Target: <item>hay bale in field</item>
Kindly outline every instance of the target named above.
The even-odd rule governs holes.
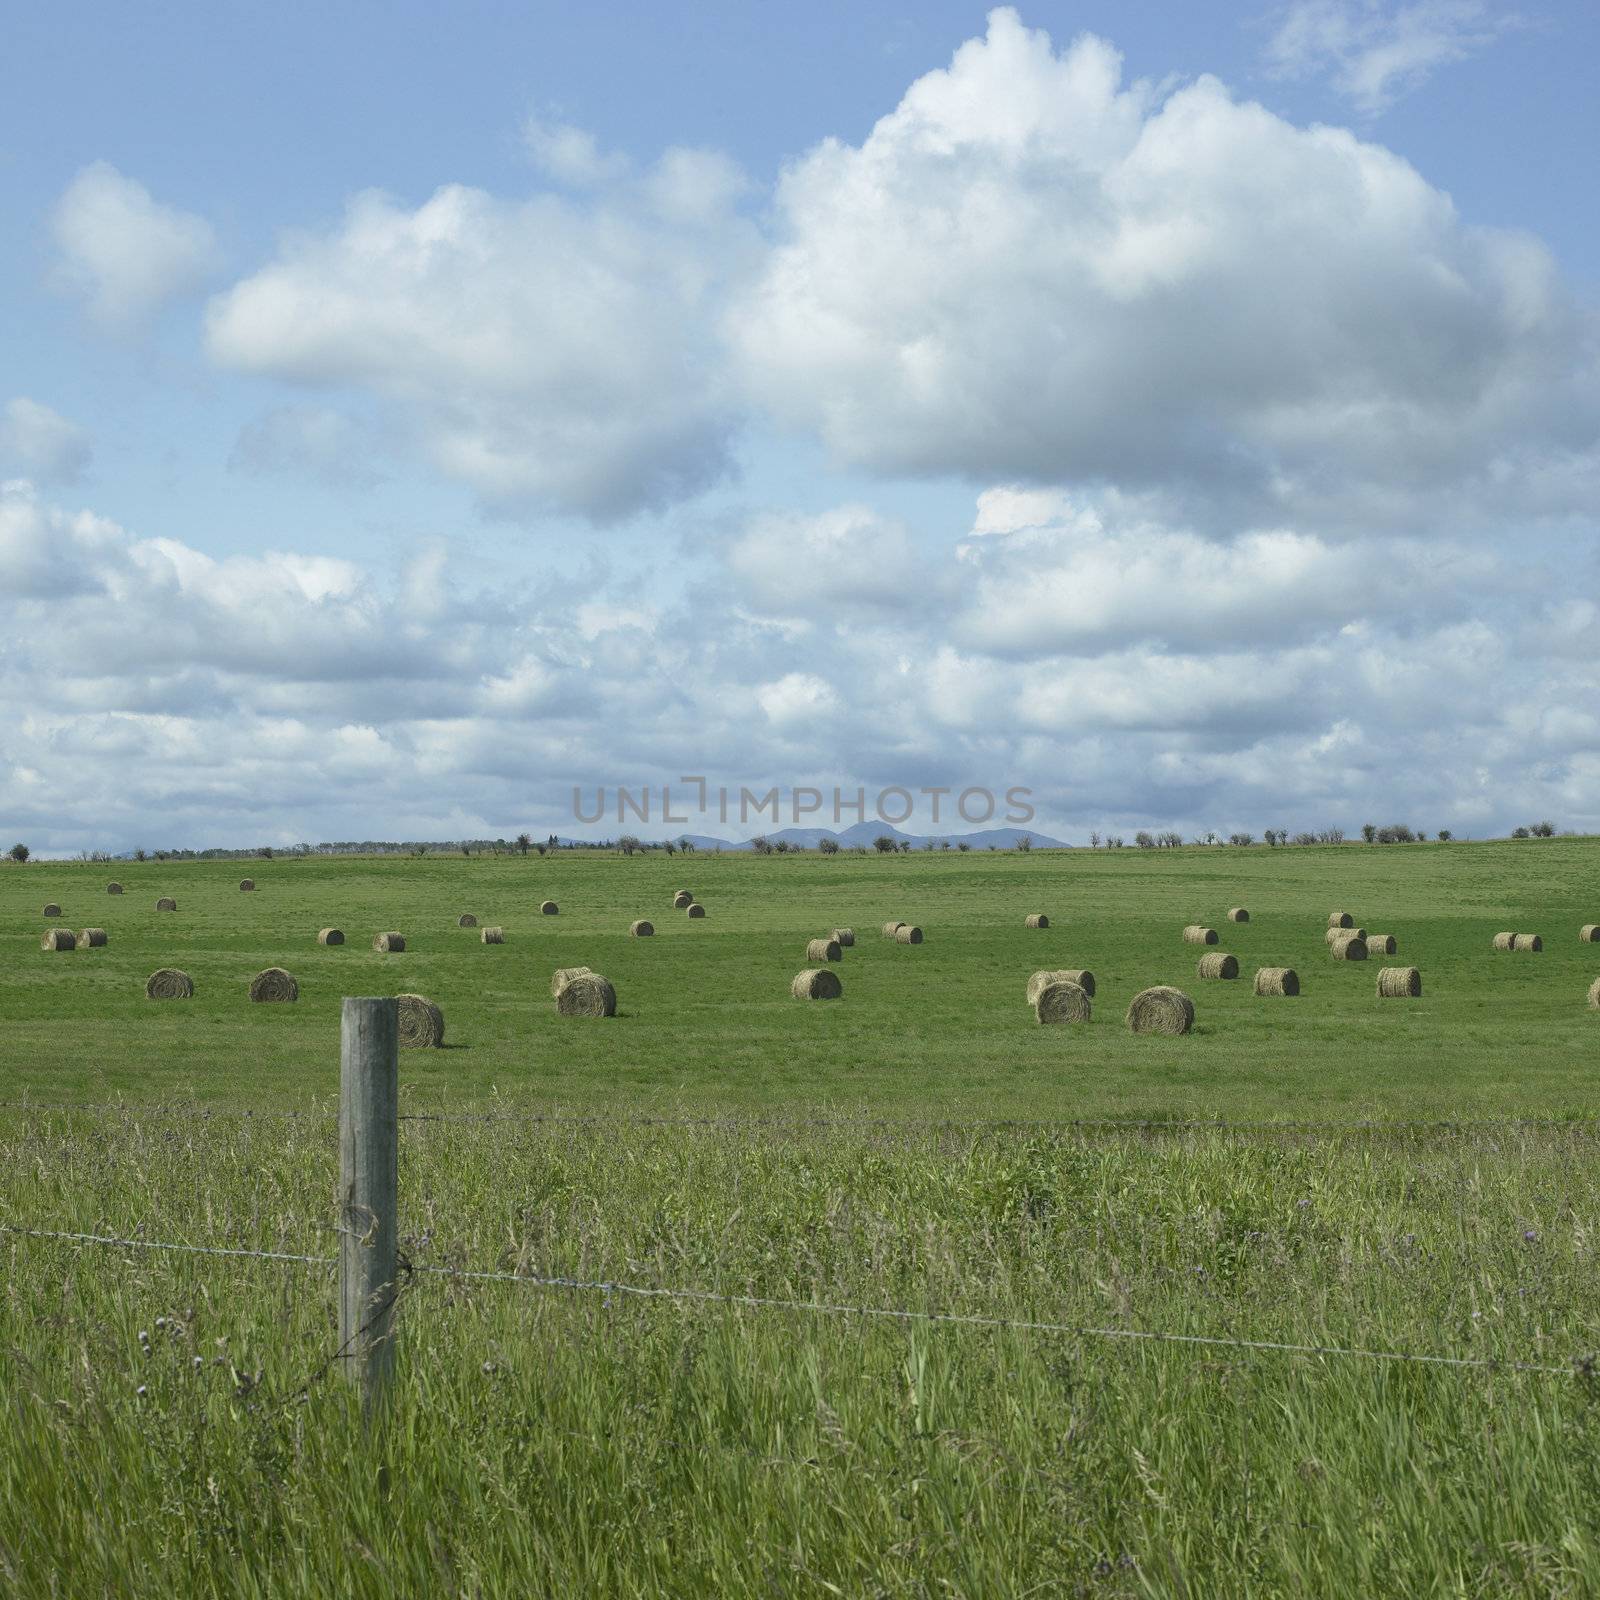
[[[1334,960],[1349,961],[1359,961],[1367,959],[1369,953],[1367,943],[1357,932],[1347,931],[1330,946],[1330,953]]]
[[[1032,1001],[1037,1023],[1044,1024],[1087,1022],[1091,1020],[1092,1010],[1090,998],[1079,984],[1057,979],[1042,986]]]
[[[829,968],[804,969],[791,982],[791,994],[793,998],[816,1000],[828,1000],[842,997],[842,984],[838,976]]]
[[[639,937],[653,936],[655,930],[652,924],[647,920],[640,919],[633,922],[628,929],[630,936]]]
[[[830,936],[839,943],[842,947],[849,948],[854,946],[856,941],[854,930],[850,928],[833,928]]]
[[[686,889],[680,889],[673,897],[672,904],[674,910],[685,910],[694,902],[695,896]]]
[[[124,893],[123,884],[113,881],[107,885],[107,895],[119,896]]]
[[[1517,936],[1513,932],[1503,931],[1495,934],[1492,941],[1492,948],[1497,951],[1511,951],[1514,947],[1514,942]]]
[[[62,928],[52,928],[43,933],[41,947],[44,951],[72,951],[76,949],[77,943],[75,934],[70,930]]]
[[[809,940],[804,958],[809,962],[836,962],[842,960],[842,948],[836,939],[827,938]]]
[[[336,928],[324,928],[317,934],[317,944],[324,946],[342,946],[345,942],[345,936],[342,931]]]
[[[1589,924],[1583,926],[1580,931],[1580,942],[1587,943],[1600,943],[1600,924]]]
[[[1176,1036],[1187,1034],[1194,1024],[1195,1012],[1192,1000],[1179,989],[1162,985],[1149,988],[1135,996],[1128,1009],[1126,1017],[1127,1026],[1133,1033],[1152,1033]]]
[[[586,965],[565,968],[556,969],[553,974],[551,984],[551,996],[556,997],[563,985],[578,976],[592,973]]]
[[[1200,979],[1211,980],[1232,980],[1239,976],[1239,963],[1235,956],[1220,952],[1209,952],[1201,957],[1197,965],[1197,975]]]
[[[1597,978],[1588,991],[1588,1003],[1591,1008],[1600,1009],[1600,978]]]
[[[388,953],[403,953],[406,948],[406,942],[404,936],[397,932],[382,932],[374,936],[372,948],[376,951]]]
[[[540,908],[541,914],[551,916],[559,914],[559,908],[556,902],[549,900],[542,902]]]
[[[1349,912],[1335,911],[1329,914],[1327,926],[1331,929],[1348,929],[1354,927],[1354,918]]]
[[[1043,913],[1025,915],[1025,927],[1032,929],[1048,929],[1050,925],[1048,915]]]
[[[1339,941],[1348,937],[1353,937],[1365,940],[1367,936],[1366,930],[1360,927],[1345,929],[1331,928],[1325,931],[1325,941],[1330,948]]]
[[[1380,933],[1367,933],[1363,935],[1368,946],[1369,954],[1394,955],[1397,951],[1397,942],[1394,936]]]
[[[924,941],[923,932],[919,926],[907,924],[901,924],[895,935],[896,942],[906,945],[921,945]]]
[[[476,928],[479,924],[476,916],[469,913],[463,913],[458,918],[458,927],[464,929]]]
[[[177,901],[171,897],[161,897],[156,903],[155,909],[159,912],[177,912]]]
[[[298,984],[294,977],[284,969],[274,967],[263,970],[250,983],[248,992],[250,1000],[258,1003],[281,1002],[296,1002],[299,996]]]
[[[1204,945],[1216,945],[1219,941],[1219,936],[1215,929],[1199,925],[1189,925],[1184,928],[1182,936],[1185,942]]]
[[[600,1018],[615,1016],[617,1000],[613,986],[604,976],[586,969],[576,973],[560,986],[555,996],[556,1008],[559,1015]]]
[[[1380,969],[1377,977],[1376,992],[1378,997],[1418,997],[1422,991],[1420,972],[1416,967],[1387,967]]]
[[[1040,992],[1052,982],[1064,982],[1076,984],[1092,999],[1097,991],[1093,972],[1087,969],[1049,969],[1037,971],[1030,976],[1026,990],[1027,1005],[1034,1005]]]
[[[1300,988],[1297,972],[1293,969],[1281,967],[1265,967],[1256,970],[1254,982],[1254,993],[1258,996],[1298,996]]]
[[[499,945],[505,942],[504,928],[498,926],[487,926],[481,929],[480,939],[484,945]]]
[[[1516,951],[1527,952],[1541,952],[1543,948],[1542,937],[1536,934],[1519,934],[1514,935],[1512,948]]]
[[[145,991],[147,999],[158,1000],[192,999],[195,991],[193,981],[186,973],[177,969],[160,969],[147,980]]]
[[[48,919],[55,918],[60,918],[63,914],[61,907],[57,904],[52,902],[45,904],[42,910],[43,917]]]
[[[1243,924],[1250,922],[1250,915],[1247,909],[1242,907],[1229,908],[1226,914],[1227,920],[1233,923]]]
[[[253,879],[246,878],[240,882],[239,886],[240,892],[254,892],[257,887]]]
[[[703,919],[706,915],[705,907],[700,902],[693,902],[685,908],[685,914],[688,919]]]
[[[897,936],[899,929],[906,925],[900,921],[893,921],[883,924],[882,931],[884,938],[893,939]]]
[[[104,948],[108,942],[108,936],[106,930],[97,928],[79,930],[77,934],[77,943],[79,948]]]
[[[401,1048],[440,1048],[444,1044],[445,1022],[441,1009],[425,997],[417,994],[401,994],[396,996],[398,1013],[398,1043]]]

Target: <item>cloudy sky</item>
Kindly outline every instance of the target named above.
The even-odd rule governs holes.
[[[1580,2],[1511,9],[1488,0],[1295,0],[1279,8],[1109,0],[989,11],[950,3],[557,7],[286,2],[271,8],[36,6],[11,12],[0,82],[0,831],[42,851],[570,831],[573,786],[655,786],[698,773],[715,786],[1028,787],[1047,832],[1357,827],[1367,819],[1484,836],[1539,817],[1600,832],[1600,230],[1593,199],[1600,13]]]

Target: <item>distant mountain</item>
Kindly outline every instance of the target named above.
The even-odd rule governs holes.
[[[1027,829],[1001,828],[958,834],[913,835],[882,822],[861,822],[837,832],[829,829],[790,827],[763,835],[773,843],[783,842],[793,849],[815,850],[823,839],[834,839],[842,848],[871,847],[878,837],[887,836],[899,843],[909,843],[913,851],[931,848],[938,849],[946,840],[953,848],[964,842],[972,849],[1013,849],[1025,837],[1033,848],[1070,848],[1064,841]],[[670,836],[673,843],[685,837],[698,850],[742,851],[751,849],[749,841],[731,841],[712,836],[688,834]],[[562,839],[561,844],[593,842]]]

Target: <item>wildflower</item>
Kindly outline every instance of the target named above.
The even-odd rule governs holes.
[[[147,1386],[142,1384],[137,1387],[136,1396],[141,1398],[147,1396]]]

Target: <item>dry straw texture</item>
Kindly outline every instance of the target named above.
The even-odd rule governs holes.
[[[41,948],[46,951],[73,951],[76,947],[76,937],[70,929],[54,928],[44,931]]]
[[[497,926],[489,926],[482,929],[480,934],[481,942],[486,945],[496,945],[505,943],[504,928]]]
[[[1508,951],[1513,949],[1516,936],[1514,932],[1505,931],[1494,934],[1492,943],[1493,949],[1497,951]]]
[[[685,908],[685,916],[690,919],[703,919],[706,915],[705,907],[700,902],[693,902]]]
[[[1066,982],[1078,985],[1092,999],[1096,991],[1095,979],[1092,971],[1085,969],[1050,969],[1037,971],[1028,979],[1026,995],[1028,1005],[1034,1005],[1040,992],[1049,984],[1055,982]]]
[[[1050,925],[1048,915],[1043,913],[1028,914],[1025,918],[1025,927],[1032,929],[1048,929]]]
[[[1254,993],[1258,996],[1297,996],[1300,991],[1299,979],[1295,970],[1291,968],[1263,967],[1256,971],[1254,982]]]
[[[1033,1008],[1036,1019],[1040,1024],[1087,1022],[1091,1019],[1092,1009],[1090,998],[1079,984],[1058,980],[1044,985],[1033,1000]]]
[[[1227,920],[1234,923],[1248,923],[1250,919],[1249,911],[1241,906],[1228,909]]]
[[[559,908],[556,902],[548,900],[541,903],[541,914],[553,916],[558,914]]]
[[[884,937],[891,939],[896,937],[900,928],[906,925],[900,921],[891,921],[883,924],[882,931]]]
[[[324,928],[317,934],[317,941],[319,945],[328,946],[342,946],[345,942],[345,936],[342,931],[336,928]]]
[[[260,1003],[271,1002],[293,1002],[299,999],[298,983],[291,974],[280,968],[268,968],[259,973],[251,982],[248,993],[251,1001]]]
[[[1239,963],[1235,956],[1220,952],[1210,952],[1201,957],[1197,965],[1197,975],[1200,979],[1215,980],[1227,980],[1236,979],[1239,975]]]
[[[1422,985],[1419,969],[1412,967],[1385,967],[1380,970],[1377,977],[1376,990],[1377,997],[1416,997],[1421,995]]]
[[[854,930],[850,928],[836,928],[831,931],[831,937],[837,941],[842,947],[849,948],[854,946],[856,941]]]
[[[155,1000],[191,999],[195,991],[193,982],[187,974],[177,969],[160,969],[146,981],[146,997]]]
[[[1349,912],[1335,911],[1329,914],[1328,925],[1329,929],[1348,929],[1354,927],[1354,918]]]
[[[107,894],[119,896],[123,894],[124,890],[121,883],[113,881],[107,885]]]
[[[1600,924],[1586,924],[1580,931],[1580,941],[1586,943],[1600,943]]]
[[[241,881],[239,886],[240,892],[253,892],[256,887],[254,880],[247,878]]]
[[[161,897],[156,903],[155,909],[159,912],[177,912],[177,901],[171,897]]]
[[[557,1012],[561,1015],[599,1018],[615,1016],[617,999],[614,987],[604,976],[584,969],[573,976],[558,989],[555,998]]]
[[[1588,1003],[1591,1008],[1600,1009],[1600,978],[1597,978],[1588,991]]]
[[[653,924],[646,920],[641,919],[633,922],[629,928],[630,935],[636,937],[652,936],[654,932]]]
[[[791,984],[791,997],[800,999],[823,1000],[836,999],[842,997],[842,983],[837,975],[829,968],[806,969],[795,976]]]
[[[558,996],[561,988],[568,982],[581,975],[589,975],[592,971],[586,966],[567,967],[554,970],[551,982],[551,993],[552,997]]]
[[[406,942],[404,936],[397,932],[381,932],[374,937],[373,950],[390,953],[400,953],[406,950]]]
[[[906,945],[921,945],[924,941],[923,932],[919,926],[907,924],[901,924],[894,937],[898,943]]]
[[[836,939],[811,939],[806,946],[805,959],[809,962],[836,962],[842,960],[842,948]]]
[[[1219,936],[1215,929],[1198,925],[1189,925],[1183,929],[1183,938],[1185,942],[1204,945],[1216,945],[1219,941]]]
[[[80,930],[77,935],[78,948],[101,948],[106,946],[108,942],[108,936],[106,930],[97,928]]]
[[[1364,935],[1370,954],[1393,955],[1397,952],[1397,940],[1393,935],[1378,933],[1368,933]]]
[[[445,1032],[445,1020],[441,1009],[424,996],[413,994],[401,994],[396,997],[398,1004],[398,1041],[401,1048],[440,1048],[443,1044]]]
[[[1365,940],[1367,936],[1366,930],[1359,927],[1352,928],[1331,928],[1325,931],[1325,940],[1329,948],[1342,940],[1351,937]]]
[[[1168,986],[1154,986],[1135,996],[1128,1009],[1126,1019],[1128,1028],[1135,1033],[1153,1033],[1177,1036],[1187,1034],[1194,1024],[1195,1014],[1193,1003],[1181,990]]]
[[[1542,937],[1536,934],[1524,934],[1520,933],[1515,935],[1512,948],[1517,951],[1532,952],[1541,952],[1543,948]]]
[[[42,910],[42,915],[46,918],[58,918],[63,915],[61,907],[53,902],[45,904]]]
[[[1334,960],[1349,961],[1362,961],[1368,958],[1368,947],[1364,938],[1352,931],[1346,933],[1331,945],[1330,952]]]
[[[465,929],[475,928],[479,925],[477,917],[469,913],[464,913],[458,919],[458,927]]]
[[[675,910],[686,910],[694,901],[694,895],[686,889],[680,889],[673,897],[672,905]]]

